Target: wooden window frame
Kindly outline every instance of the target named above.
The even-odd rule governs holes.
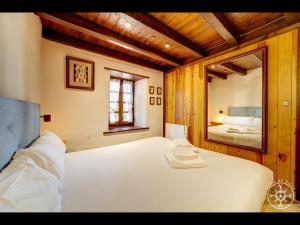
[[[113,79],[121,80],[120,81],[119,99],[118,104],[119,102],[119,111],[118,109],[119,116],[119,120],[117,123],[113,123],[113,125],[110,121],[110,112],[109,115],[109,128],[123,127],[126,126],[134,126],[134,100],[135,102],[134,95],[134,91],[135,81],[133,80],[120,78],[118,77],[110,76],[110,80]],[[123,82],[124,80],[129,81],[133,83],[132,88],[133,101],[132,114],[132,122],[124,122],[123,119]],[[109,99],[109,105],[110,103],[110,97]]]

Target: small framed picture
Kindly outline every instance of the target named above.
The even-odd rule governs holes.
[[[157,97],[156,99],[156,103],[157,105],[161,105],[161,97]]]
[[[150,97],[150,102],[149,100],[150,105],[154,105],[155,103],[155,98],[154,97]]]
[[[157,87],[157,95],[161,95],[162,93],[162,88],[161,87]]]
[[[155,90],[155,87],[153,86],[149,86],[149,94],[154,94]]]
[[[71,88],[89,90],[94,90],[94,62],[88,60],[72,57],[70,56],[66,56],[66,88]]]

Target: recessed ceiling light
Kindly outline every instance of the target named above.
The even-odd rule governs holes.
[[[216,66],[215,65],[211,65],[211,67],[213,70]]]
[[[126,22],[125,25],[126,28],[129,29],[131,28],[131,24],[128,22]]]
[[[166,43],[165,46],[167,48],[171,47],[172,46],[168,43]]]

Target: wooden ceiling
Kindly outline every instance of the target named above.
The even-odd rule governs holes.
[[[272,32],[300,21],[300,13],[155,13],[130,13],[35,13],[40,17],[43,27],[43,37],[51,40],[112,57],[162,71],[166,71],[216,53],[231,47]]]
[[[209,77],[208,81],[210,82],[211,78],[226,79],[229,75],[233,74],[237,74],[241,76],[245,76],[248,75],[248,70],[251,70],[256,69],[262,67],[263,62],[262,61],[262,51],[258,51],[260,52],[257,52],[229,60],[225,62],[221,62],[217,63],[207,66],[208,77]]]

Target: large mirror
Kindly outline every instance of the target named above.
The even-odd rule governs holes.
[[[205,140],[220,143],[261,152],[266,152],[266,113],[267,109],[266,98],[267,62],[266,55],[266,47],[226,60],[205,66],[206,76],[206,113]]]

